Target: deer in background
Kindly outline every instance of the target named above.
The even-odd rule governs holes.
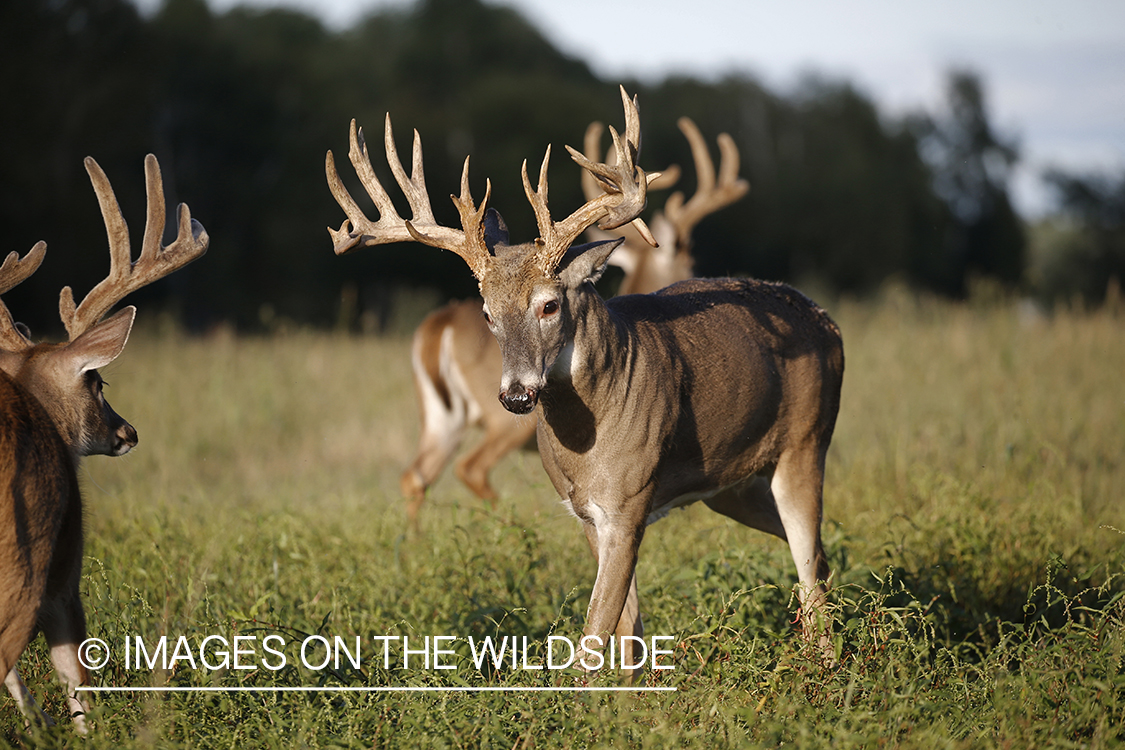
[[[88,680],[86,670],[78,656],[78,646],[86,637],[86,623],[79,592],[83,547],[83,510],[77,471],[80,458],[91,454],[122,456],[137,444],[137,431],[111,408],[103,394],[103,381],[96,370],[110,363],[123,351],[137,311],[132,305],[103,320],[103,316],[127,294],[166,275],[201,256],[208,246],[208,234],[181,204],[178,236],[170,246],[161,247],[166,212],[159,164],[151,153],[145,161],[148,215],[140,258],[133,263],[127,227],[108,179],[92,157],[84,160],[108,230],[111,272],[76,306],[69,286],[60,293],[60,313],[70,339],[65,344],[33,343],[25,326],[14,322],[4,302],[0,302],[0,492],[0,673],[5,674],[5,684],[27,718],[49,723],[17,672],[17,659],[39,630],[43,632],[76,729],[85,734],[87,706],[76,690]],[[13,251],[0,267],[0,294],[5,293],[37,271],[47,246],[41,241],[22,259]]]
[[[478,208],[470,194],[466,159],[458,198],[461,230],[436,225],[425,190],[420,140],[415,134],[412,176],[407,179],[387,130],[388,162],[414,213],[410,222],[399,217],[373,171],[363,143],[352,130],[351,160],[381,214],[377,221],[368,220],[340,182],[330,151],[326,158],[327,182],[347,217],[339,230],[330,230],[336,253],[408,239],[458,253],[478,280],[488,324],[498,342],[503,360],[498,397],[510,412],[526,415],[539,405],[537,439],[544,467],[566,506],[578,518],[598,565],[583,638],[601,648],[615,635],[621,638],[618,664],[637,664],[635,637],[643,634],[634,570],[646,526],[678,507],[701,499],[714,511],[786,540],[798,572],[802,620],[808,634],[824,627],[823,606],[829,571],[820,533],[825,459],[838,413],[844,361],[840,331],[821,308],[787,285],[746,279],[686,280],[652,294],[602,299],[593,287],[622,239],[571,246],[590,225],[610,230],[634,220],[643,209],[651,177],[636,164],[640,143],[639,114],[622,88],[627,123],[624,138],[611,129],[618,157],[616,165],[595,163],[569,148],[573,160],[596,177],[603,192],[560,222],[552,220],[547,199],[548,146],[535,188],[523,168],[524,191],[535,212],[540,235],[534,242],[512,245],[500,215],[487,207],[490,183]],[[644,223],[636,226],[652,242]]]
[[[531,440],[537,421],[529,415],[512,416],[494,396],[502,366],[501,352],[485,321],[480,299],[453,301],[429,314],[415,332],[412,345],[412,371],[422,426],[416,458],[400,477],[401,492],[408,500],[407,517],[414,526],[426,492],[457,449],[467,428],[480,425],[485,431],[480,443],[454,465],[455,474],[478,496],[494,506],[497,495],[489,482],[488,473],[503,456]],[[692,230],[704,217],[740,199],[750,187],[738,177],[740,155],[732,138],[724,132],[718,139],[722,158],[718,180],[705,140],[692,120],[683,116],[677,123],[691,146],[697,177],[697,191],[685,204],[683,192],[673,193],[652,220],[652,232],[659,246],[651,247],[629,223],[613,231],[589,229],[590,239],[625,239],[609,261],[625,271],[618,294],[649,293],[693,276]],[[584,155],[592,162],[600,162],[603,125],[597,121],[588,127],[584,141]],[[602,192],[591,172],[582,171],[582,188],[587,201],[595,200]],[[649,189],[661,189],[675,184],[680,172],[675,165],[661,173]]]

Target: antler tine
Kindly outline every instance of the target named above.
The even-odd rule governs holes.
[[[32,275],[39,267],[45,255],[46,245],[45,241],[40,241],[21,259],[17,251],[12,251],[0,266],[0,294],[6,293]],[[32,346],[32,342],[19,330],[5,303],[0,299],[0,349],[12,352],[19,351]]]
[[[11,251],[0,267],[0,295],[9,291],[31,276],[39,268],[45,255],[46,245],[45,241],[39,241],[33,247],[21,260],[17,251]]]
[[[463,231],[441,226],[435,221],[424,179],[423,154],[420,134],[414,130],[410,176],[406,174],[394,142],[390,113],[385,118],[384,145],[387,161],[395,180],[408,202],[413,217],[409,221],[402,218],[377,177],[370,161],[361,129],[357,129],[355,119],[351,121],[349,158],[365,190],[374,203],[379,214],[378,221],[371,221],[358,206],[339,178],[331,151],[327,151],[325,169],[330,190],[347,217],[338,231],[328,228],[337,256],[360,247],[367,247],[396,242],[415,241],[454,252],[464,259],[478,279],[486,267],[490,255],[484,244],[482,219],[490,194],[490,183],[479,210],[475,208],[468,186],[468,158],[463,167],[461,198],[451,196],[461,215]]]
[[[459,214],[464,231],[462,246],[450,249],[466,261],[475,277],[479,280],[486,271],[491,257],[484,238],[483,220],[491,194],[491,182],[486,177],[486,191],[479,208],[475,207],[469,186],[469,157],[466,156],[462,171],[460,196],[450,196]],[[416,230],[412,222],[406,222],[407,228],[415,239],[426,244],[435,245],[427,237]]]
[[[133,263],[127,226],[110,183],[104,172],[92,157],[85,158],[85,165],[100,205],[109,240],[111,267],[108,276],[96,285],[76,308],[70,287],[64,287],[60,294],[60,315],[72,341],[96,323],[118,302],[130,293],[159,279],[186,265],[204,254],[209,244],[209,237],[201,224],[190,217],[190,209],[184,204],[179,205],[179,225],[176,241],[162,248],[161,239],[165,223],[165,207],[161,171],[156,157],[149,153],[145,159],[147,214],[140,257]]]
[[[594,163],[601,161],[601,154],[600,143],[605,127],[600,121],[593,121],[587,128],[584,138],[583,153],[587,160]],[[680,179],[681,169],[677,164],[671,164],[659,173],[651,173],[647,175],[649,183],[647,188],[651,191],[669,189]],[[583,169],[580,176],[583,193],[587,201],[593,200],[603,194],[602,184],[590,171]],[[612,164],[616,163],[616,153],[607,156],[606,163]]]
[[[631,100],[622,86],[620,90],[626,117],[626,136],[624,141],[614,128],[610,128],[617,158],[613,166],[591,160],[570,146],[566,147],[573,160],[599,182],[602,192],[561,222],[552,222],[547,205],[547,169],[550,153],[549,146],[541,166],[538,189],[531,189],[525,162],[522,170],[525,193],[535,212],[540,231],[542,248],[539,252],[545,272],[552,273],[573,241],[595,222],[603,230],[614,229],[632,221],[647,242],[656,245],[651,233],[641,220],[635,220],[646,204],[648,184],[658,175],[647,175],[636,163],[640,142],[639,115],[635,98]]]
[[[670,196],[664,207],[664,212],[675,228],[677,247],[687,249],[690,245],[691,233],[696,225],[706,216],[740,199],[749,189],[749,182],[738,177],[740,164],[738,147],[728,133],[721,133],[718,137],[721,159],[717,181],[715,168],[706,143],[699,129],[689,117],[680,117],[678,125],[690,144],[697,174],[697,186],[695,194],[685,204],[683,193],[678,191]]]

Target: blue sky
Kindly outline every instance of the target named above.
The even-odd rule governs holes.
[[[501,0],[519,9],[560,48],[587,61],[605,79],[626,75],[652,81],[674,72],[710,79],[734,70],[748,71],[783,93],[806,72],[848,78],[892,116],[920,108],[935,110],[941,100],[944,72],[953,66],[969,67],[983,75],[993,124],[1020,143],[1023,160],[1012,187],[1017,207],[1033,216],[1049,206],[1049,195],[1038,176],[1049,165],[1075,170],[1125,171],[1125,3],[1120,0],[946,0],[937,3],[908,0],[793,0],[786,2],[735,0]],[[342,28],[373,9],[405,5],[401,0],[209,0],[218,11],[245,2],[255,5],[283,4],[313,13],[335,28]],[[160,0],[137,0],[143,9],[157,6]]]

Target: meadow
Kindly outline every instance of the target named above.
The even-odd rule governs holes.
[[[1125,311],[1060,309],[1047,316],[996,295],[957,305],[888,289],[878,301],[829,304],[845,335],[846,366],[843,403],[826,475],[824,536],[834,574],[831,599],[838,664],[830,665],[797,631],[793,565],[784,543],[693,505],[648,529],[637,572],[646,634],[669,636],[671,670],[647,671],[638,686],[677,688],[672,692],[105,692],[93,694],[92,735],[79,742],[68,726],[26,730],[10,698],[0,710],[0,743],[16,746],[279,748],[777,747],[1099,748],[1125,745]],[[494,511],[446,473],[430,492],[416,532],[407,527],[397,476],[412,456],[418,429],[409,370],[407,332],[382,337],[291,331],[265,337],[187,337],[170,325],[143,319],[121,358],[105,371],[109,401],[140,431],[140,446],[124,459],[92,457],[82,465],[88,534],[83,589],[90,634],[108,643],[112,658],[92,678],[93,686],[264,687],[565,687],[622,685],[613,673],[474,667],[467,637],[526,636],[532,664],[542,663],[548,635],[579,636],[596,568],[576,521],[564,512],[532,449],[508,456],[493,475],[502,498]],[[164,668],[125,663],[121,645],[139,635],[150,647],[163,635],[198,647],[207,636],[264,638],[271,633],[286,643],[284,668],[254,660],[252,669],[193,669],[185,657]],[[383,661],[374,636],[453,636],[450,671]],[[363,664],[311,669],[300,664],[296,645],[313,635],[365,643]],[[20,661],[26,681],[49,713],[62,718],[63,703],[41,638]]]

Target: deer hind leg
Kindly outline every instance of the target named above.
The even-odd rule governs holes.
[[[403,495],[408,499],[407,514],[411,523],[416,525],[418,512],[424,501],[425,493],[448,462],[460,443],[467,420],[468,407],[463,398],[448,386],[447,380],[440,390],[435,378],[445,380],[441,373],[431,373],[422,360],[419,350],[421,345],[416,337],[413,358],[414,379],[422,421],[422,429],[416,458],[400,477],[400,487]],[[446,336],[442,335],[442,349],[447,347]]]
[[[714,511],[727,516],[749,527],[764,531],[782,539],[786,539],[785,528],[779,515],[769,478],[756,475],[738,484],[727,487],[704,500],[705,504]]]
[[[601,535],[593,524],[584,523],[583,527],[592,552],[598,564],[598,572],[591,598],[584,635],[594,635],[605,640],[611,631],[618,641],[612,651],[616,665],[641,665],[634,669],[627,668],[622,670],[626,677],[635,680],[643,671],[643,624],[640,613],[635,568],[643,525],[623,539],[610,540],[618,535],[603,529]],[[602,649],[607,665],[611,654],[610,649]]]
[[[75,585],[73,591],[46,604],[40,618],[44,635],[50,648],[51,658],[58,678],[65,692],[69,712],[76,731],[82,734],[87,734],[86,715],[90,709],[76,689],[88,682],[88,673],[78,657],[78,647],[86,638],[87,633],[83,608]]]
[[[802,624],[807,637],[819,636],[820,645],[826,652],[830,652],[830,625],[825,607],[826,588],[830,574],[821,536],[822,500],[825,451],[806,445],[785,452],[781,457],[771,482],[771,488],[790,548],[791,555],[798,571]]]
[[[503,456],[525,444],[535,432],[536,422],[535,417],[515,417],[505,411],[494,416],[487,426],[487,430],[479,445],[457,463],[455,469],[457,476],[481,498],[488,501],[495,508],[497,495],[490,483],[488,474]]]
[[[12,666],[5,678],[5,684],[16,703],[27,724],[35,723],[50,726],[55,723],[41,709],[28,689],[19,674],[16,666]]]
[[[50,725],[51,721],[43,712],[19,675],[17,667],[18,659],[36,633],[36,620],[42,595],[42,588],[36,593],[34,583],[31,590],[17,588],[0,600],[0,670],[6,670],[5,685],[27,721]],[[41,580],[37,586],[42,586]]]

